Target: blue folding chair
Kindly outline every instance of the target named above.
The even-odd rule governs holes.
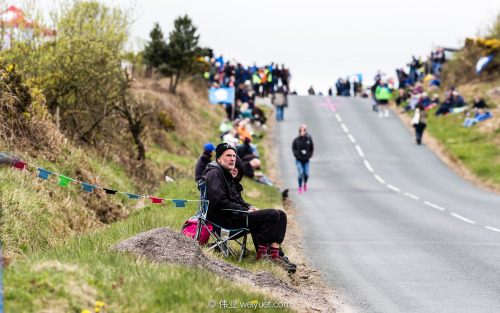
[[[197,228],[194,240],[199,241],[203,227],[210,233],[210,236],[214,242],[208,250],[213,249],[217,247],[227,259],[231,255],[235,258],[235,253],[229,244],[229,240],[233,240],[241,246],[239,261],[241,262],[243,256],[246,250],[247,236],[250,231],[248,228],[248,211],[231,210],[229,209],[228,211],[245,214],[246,222],[244,228],[230,229],[221,226],[207,220],[207,216],[209,201],[206,191],[206,181],[202,181],[198,183],[198,188],[200,192],[200,200],[197,215],[196,213],[197,223]],[[209,229],[208,224],[212,225],[213,229],[211,232]],[[244,237],[241,242],[237,239]]]

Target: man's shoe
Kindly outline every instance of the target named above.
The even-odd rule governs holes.
[[[279,257],[277,258],[271,259],[272,262],[277,265],[281,267],[286,270],[287,270],[288,273],[295,273],[297,268],[288,263],[282,258],[284,257]]]
[[[288,257],[284,256],[282,256],[283,260],[290,265],[296,268],[296,264],[293,263],[289,261]]]

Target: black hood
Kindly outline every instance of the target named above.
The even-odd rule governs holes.
[[[236,156],[236,159],[235,166],[238,170],[238,176],[233,178],[233,179],[236,183],[240,183],[243,177],[243,163],[240,157],[238,156]]]

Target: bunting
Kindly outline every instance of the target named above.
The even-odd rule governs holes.
[[[69,183],[73,182],[81,185],[82,186],[81,190],[89,193],[93,193],[95,189],[100,189],[104,190],[106,194],[114,195],[118,193],[124,194],[128,196],[128,198],[133,199],[147,198],[151,200],[153,204],[163,204],[163,201],[170,201],[175,204],[176,208],[182,207],[186,207],[186,202],[201,202],[209,202],[206,200],[192,200],[174,199],[170,199],[154,197],[143,195],[139,195],[131,193],[119,191],[101,187],[88,184],[60,174],[55,173],[50,171],[14,158],[8,156],[4,154],[0,153],[0,158],[6,158],[10,159],[14,161],[13,167],[24,171],[26,165],[34,168],[39,172],[37,177],[48,181],[51,175],[55,176],[59,179],[57,184],[64,187],[68,187]],[[0,281],[0,287],[1,285],[1,279]],[[0,309],[0,313],[4,313],[1,311]]]

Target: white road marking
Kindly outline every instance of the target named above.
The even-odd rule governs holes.
[[[494,228],[495,227],[485,226],[486,229],[496,232],[500,232],[500,229]]]
[[[350,134],[347,135],[349,139],[352,143],[356,143],[356,141],[354,137]]]
[[[396,187],[389,184],[387,184],[387,186],[388,188],[393,190],[397,192],[400,192],[400,189]]]
[[[385,182],[380,176],[375,174],[374,176],[380,183],[385,184]]]
[[[342,123],[341,126],[345,133],[348,133],[349,131],[345,124]]]
[[[375,171],[373,169],[367,160],[364,160],[364,163],[367,169],[371,172]]]
[[[365,156],[359,145],[355,145],[355,147],[359,155],[363,158]]]
[[[450,213],[450,215],[465,222],[472,224],[476,224],[476,222],[467,218],[464,217],[455,213]]]
[[[404,192],[404,195],[413,199],[417,200],[421,199],[417,196],[406,192]]]
[[[441,211],[445,211],[445,209],[439,206],[434,204],[427,201],[424,201],[424,205],[425,204],[431,207]]]
[[[338,122],[341,123],[342,121],[342,120],[339,114],[337,113],[336,112],[335,116]]]

